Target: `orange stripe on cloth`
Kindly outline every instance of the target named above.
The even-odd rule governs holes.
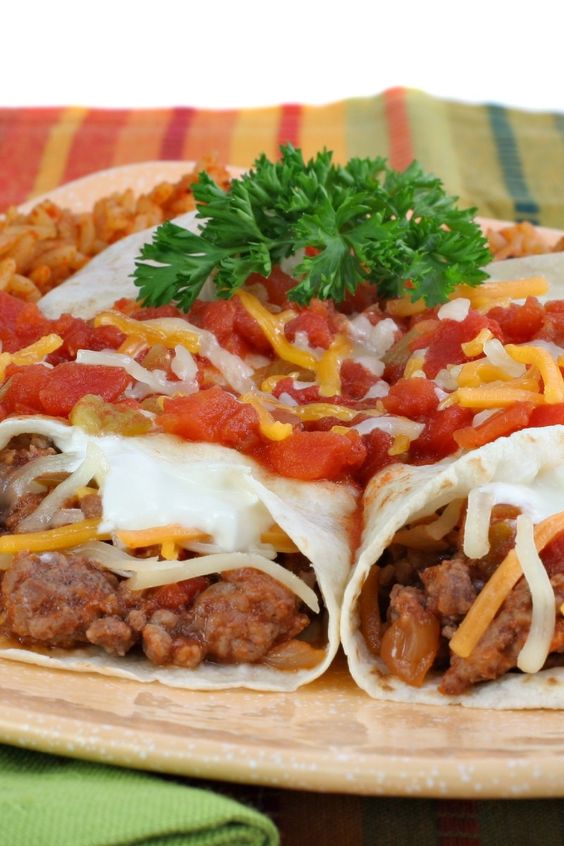
[[[133,110],[128,113],[116,139],[113,161],[114,165],[121,165],[136,162],[150,161],[159,159],[163,139],[171,117],[171,109],[143,109],[141,110]]]
[[[0,161],[2,178],[0,184],[0,212],[10,205],[17,204],[26,199],[33,189],[39,163],[52,125],[58,121],[61,112],[61,108],[27,108],[0,110],[0,126],[6,126],[0,135]]]
[[[74,137],[69,154],[63,181],[70,181],[86,174],[111,167],[114,162],[114,156],[116,141],[130,111],[123,109],[94,109],[89,111]]]
[[[226,110],[214,111],[203,109],[198,109],[193,116],[190,125],[190,131],[184,141],[181,158],[187,160],[199,160],[206,156],[211,155],[221,164],[233,164],[229,159],[231,143],[238,114],[236,110]]]
[[[191,107],[175,107],[172,111],[162,142],[160,151],[159,158],[165,160],[178,160],[182,158],[182,153],[190,127],[193,118],[196,110]]]
[[[391,166],[398,170],[404,170],[413,159],[413,148],[406,99],[406,92],[404,88],[393,88],[384,92],[385,112],[388,124],[389,142],[389,161]]]
[[[302,112],[303,107],[299,104],[284,104],[281,108],[280,120],[278,128],[278,146],[289,143],[296,147],[300,147],[300,128]]]

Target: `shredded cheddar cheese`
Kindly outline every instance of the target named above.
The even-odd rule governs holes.
[[[547,403],[552,404],[564,402],[564,380],[558,365],[548,350],[538,346],[509,344],[504,347],[511,358],[520,363],[533,365],[538,369],[544,384],[544,398]]]
[[[278,552],[287,553],[295,553],[299,551],[298,548],[288,536],[278,525],[274,524],[271,528],[262,534],[261,541],[274,547]]]
[[[191,353],[198,353],[200,346],[200,340],[198,335],[188,329],[184,331],[177,330],[173,331],[167,331],[126,316],[116,311],[106,311],[97,315],[94,321],[94,326],[114,326],[130,338],[132,344],[138,343],[141,338],[145,343],[150,345],[158,343],[162,344],[169,349],[173,349],[178,345],[185,346]]]
[[[262,435],[270,440],[277,441],[281,441],[286,439],[292,434],[293,428],[291,423],[283,423],[279,421],[275,421],[258,396],[248,393],[240,396],[240,401],[250,405],[254,408],[258,415],[259,421],[259,428]]]
[[[411,300],[408,296],[398,298],[389,300],[386,305],[385,311],[393,317],[405,317],[417,315],[425,311],[427,307],[423,298],[415,301]]]
[[[403,434],[399,434],[394,436],[393,442],[391,446],[388,451],[388,455],[392,456],[401,454],[406,452],[409,448],[411,443],[410,439],[407,435]]]
[[[201,541],[210,539],[205,533],[199,530],[187,528],[176,524],[170,524],[164,526],[138,530],[121,530],[116,532],[116,537],[125,547],[134,549],[164,544],[171,541],[181,541],[194,540]]]
[[[529,296],[540,296],[547,293],[549,286],[546,278],[538,276],[524,279],[493,282],[486,282],[477,287],[458,285],[449,298],[463,297],[469,299],[473,309],[489,309],[499,301],[506,301],[525,298]]]
[[[473,362],[468,362],[462,365],[458,373],[457,382],[459,387],[479,387],[484,383],[488,383],[498,381],[510,381],[513,377],[506,371],[484,358]]]
[[[463,658],[469,657],[494,618],[505,600],[523,573],[516,551],[512,549],[495,571],[470,608],[463,621],[450,642],[450,648],[453,653]],[[546,519],[535,526],[534,535],[536,549],[540,553],[564,528],[564,511]]]
[[[306,350],[302,350],[286,338],[284,332],[284,326],[291,319],[296,316],[294,312],[288,311],[278,314],[273,314],[253,295],[246,291],[240,290],[236,294],[247,311],[259,324],[279,358],[294,364],[305,370],[313,371],[316,375],[319,385],[320,395],[325,397],[334,396],[340,393],[341,388],[340,377],[340,367],[342,360],[353,350],[350,340],[343,335],[337,335],[330,347],[322,355],[319,359]]]
[[[64,340],[58,335],[53,333],[45,336],[30,345],[15,352],[11,353],[4,352],[0,354],[0,381],[4,380],[6,369],[11,364],[22,366],[31,365],[42,361],[50,354],[62,346]]]
[[[296,371],[286,374],[276,374],[268,377],[262,382],[261,387],[261,391],[265,393],[272,393],[278,383],[284,379],[288,378],[297,379],[299,375]]]
[[[0,554],[5,553],[15,554],[22,551],[31,552],[42,552],[70,548],[81,544],[93,539],[103,540],[111,538],[109,534],[99,534],[99,519],[88,519],[79,522],[43,531],[0,536]]]
[[[478,334],[476,337],[469,341],[461,344],[462,350],[467,357],[474,357],[482,354],[484,350],[484,344],[493,338],[493,333],[488,329],[484,327]]]
[[[415,355],[408,360],[403,373],[404,378],[413,378],[417,374],[423,370],[424,362],[424,357]]]

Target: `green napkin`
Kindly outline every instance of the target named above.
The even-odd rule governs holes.
[[[186,786],[143,773],[7,747],[0,745],[0,842],[9,846],[278,846],[279,836],[274,824],[258,812],[224,796],[205,790]]]

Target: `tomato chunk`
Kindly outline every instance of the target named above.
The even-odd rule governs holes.
[[[436,411],[439,401],[432,381],[419,377],[403,378],[390,388],[389,394],[381,400],[388,413],[407,417],[414,420],[427,417]]]
[[[158,607],[175,610],[191,605],[196,596],[208,587],[210,583],[209,578],[204,576],[162,586],[156,589],[152,597],[156,603]]]
[[[294,343],[297,333],[306,333],[310,346],[328,349],[333,341],[334,334],[330,327],[328,314],[323,314],[319,311],[305,310],[285,325],[284,330],[287,339]]]
[[[49,362],[55,364],[74,358],[80,349],[97,351],[107,349],[117,349],[126,337],[116,327],[108,326],[103,326],[96,328],[84,320],[65,314],[53,322],[51,331],[61,336],[63,340],[63,345],[49,356]]]
[[[529,423],[530,427],[542,427],[561,424],[564,424],[564,403],[555,403],[557,404],[543,405],[534,408],[530,416]]]
[[[41,363],[21,368],[12,368],[8,369],[9,378],[5,385],[2,401],[3,406],[7,414],[23,414],[40,413],[44,411],[39,395],[41,389],[47,384],[51,371]]]
[[[370,388],[379,381],[379,378],[361,364],[357,362],[346,359],[342,364],[340,369],[341,389],[341,394],[343,398],[347,399],[359,400],[365,397]]]
[[[247,281],[247,285],[260,284],[264,286],[267,292],[268,301],[271,303],[280,307],[287,305],[287,295],[289,290],[296,285],[296,280],[276,266],[273,269],[269,277],[266,278],[259,274],[252,274]]]
[[[438,412],[429,420],[420,436],[411,443],[410,456],[413,463],[428,463],[446,457],[457,450],[458,446],[452,434],[457,430],[470,425],[473,415],[472,410],[456,406],[451,406]]]
[[[564,573],[564,531],[553,539],[544,549],[541,554],[541,557],[549,576],[552,577],[558,574]]]
[[[222,347],[234,354],[243,357],[253,351],[268,354],[272,351],[270,345],[257,321],[249,314],[237,298],[230,300],[217,300],[210,302],[197,301],[193,306],[190,312],[190,318],[193,323],[213,333]]]
[[[218,443],[245,451],[259,442],[259,421],[257,413],[250,405],[238,402],[233,396],[217,385],[189,396],[170,399],[164,402],[164,413],[159,416],[158,422],[165,431],[191,441],[201,441]]]
[[[358,433],[352,432],[348,435],[332,432],[315,431],[309,432],[299,431],[282,441],[268,443],[261,447],[259,457],[275,472],[281,475],[302,480],[338,479],[352,472],[362,464],[366,456],[366,450]]]
[[[488,317],[496,321],[502,330],[504,343],[523,343],[534,338],[544,324],[544,308],[535,297],[528,297],[523,305],[512,304],[507,307],[495,307],[488,312]]]
[[[453,432],[453,438],[462,449],[474,449],[482,446],[502,436],[506,436],[527,426],[532,412],[535,407],[533,404],[520,402],[493,415],[477,427],[470,426]],[[564,415],[561,416],[564,421]]]
[[[432,332],[416,339],[411,345],[411,350],[427,348],[423,370],[428,377],[434,378],[440,370],[450,364],[458,364],[468,360],[460,346],[475,338],[482,329],[487,328],[491,330],[494,336],[501,337],[501,331],[499,325],[493,320],[477,312],[470,311],[464,321],[456,321],[448,319],[441,320]]]
[[[393,439],[391,435],[379,429],[375,429],[363,437],[363,441],[367,452],[367,456],[361,470],[361,481],[365,484],[378,472],[386,466],[398,460],[398,456],[390,456],[389,451],[393,443]]]
[[[51,331],[50,323],[33,303],[25,303],[0,290],[0,337],[3,351],[13,352],[32,343],[42,336]]]
[[[131,378],[122,368],[79,364],[75,362],[67,362],[59,365],[48,373],[48,377],[39,390],[39,398],[44,412],[50,415],[66,417],[78,401],[88,394],[93,394],[108,402],[112,402],[118,399],[131,382]]]

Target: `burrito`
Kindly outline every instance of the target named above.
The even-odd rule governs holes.
[[[354,574],[346,590],[341,633],[353,679],[371,695],[380,700],[491,708],[564,708],[564,427],[560,425],[534,429],[528,428],[452,460],[426,467],[393,466],[373,478],[364,495],[365,527]]]
[[[1,594],[0,657],[77,671],[89,671],[195,689],[210,689],[240,686],[264,690],[291,690],[323,673],[337,651],[340,607],[349,568],[356,497],[352,488],[324,482],[306,483],[278,477],[242,454],[218,445],[189,443],[167,434],[88,434],[84,428],[44,416],[14,416],[0,422],[0,459],[3,533],[0,537]]]

